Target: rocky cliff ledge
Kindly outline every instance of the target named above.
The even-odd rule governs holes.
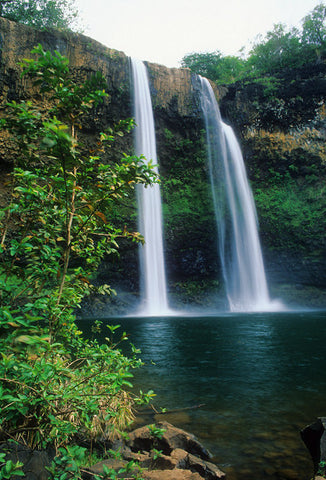
[[[19,64],[22,59],[30,57],[30,50],[40,43],[45,50],[57,51],[69,59],[70,68],[78,75],[85,76],[97,71],[101,71],[107,80],[111,106],[108,122],[116,115],[118,119],[127,114],[131,117],[130,94],[130,73],[129,58],[122,52],[108,48],[87,36],[70,32],[50,31],[41,31],[0,18],[0,97],[1,103],[7,100],[16,100],[30,96],[29,86],[20,77],[21,70]],[[171,69],[155,64],[147,64],[151,78],[153,101],[154,107],[166,110],[171,109],[175,115],[180,115],[181,117],[197,115],[199,110],[194,106],[192,76],[189,69]]]

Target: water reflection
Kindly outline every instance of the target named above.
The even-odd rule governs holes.
[[[196,434],[214,454],[217,460],[227,472],[229,480],[241,479],[248,480],[267,478],[274,479],[299,478],[303,480],[311,477],[311,463],[307,452],[300,439],[299,430],[319,416],[325,415],[324,400],[326,393],[326,354],[325,350],[326,330],[326,312],[238,315],[225,315],[221,317],[190,317],[140,318],[110,319],[109,323],[118,323],[129,333],[131,342],[142,350],[141,358],[146,364],[136,375],[134,383],[143,390],[153,388],[157,395],[156,405],[166,407],[170,410],[180,409],[183,414],[172,421]],[[186,409],[199,404],[206,404],[201,408],[190,410]]]

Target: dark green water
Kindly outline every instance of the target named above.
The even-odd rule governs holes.
[[[157,395],[154,404],[177,412],[157,416],[154,420],[166,420],[195,434],[214,455],[214,460],[226,473],[229,480],[295,479],[306,480],[312,477],[312,464],[308,452],[300,439],[300,430],[320,416],[326,416],[326,312],[293,312],[289,313],[249,314],[229,314],[205,317],[123,318],[104,320],[110,324],[119,324],[129,335],[130,341],[142,351],[141,357],[145,365],[135,376],[134,385],[144,390],[153,388]],[[91,320],[81,322],[81,328],[87,330]],[[200,404],[205,404],[199,408],[190,408]]]

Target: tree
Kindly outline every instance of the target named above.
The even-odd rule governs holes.
[[[210,79],[213,79],[216,75],[216,66],[218,62],[221,57],[221,53],[218,51],[210,53],[192,53],[184,56],[181,62],[181,66],[185,68],[190,68],[192,72]]]
[[[299,31],[295,28],[288,30],[286,26],[282,24],[275,24],[273,30],[268,32],[263,40],[261,37],[254,45],[249,55],[248,62],[250,69],[252,75],[274,74],[281,71],[282,69],[298,67],[304,65],[307,60],[306,55],[302,48]]]
[[[192,53],[184,56],[181,62],[182,67],[190,68],[192,72],[206,77],[220,84],[226,84],[245,79],[257,79],[261,81],[263,77],[269,77],[268,83],[275,83],[271,90],[275,91],[276,78],[280,73],[292,68],[299,68],[315,62],[326,56],[326,5],[322,3],[315,7],[313,11],[302,20],[303,27],[301,31],[295,27],[289,28],[283,24],[275,24],[272,30],[264,36],[258,36],[251,49],[246,59],[236,56],[224,56],[218,51],[210,53]]]
[[[60,29],[77,29],[77,24],[78,10],[75,4],[75,0],[0,0],[0,15],[11,20],[40,29],[44,29],[53,27]]]
[[[192,72],[210,79],[219,83],[223,83],[225,84],[232,83],[242,77],[245,70],[245,60],[235,56],[224,56],[218,51],[211,53],[194,53],[184,56],[181,63],[182,67],[190,68]]]
[[[57,52],[53,54],[38,46],[32,52],[37,58],[23,61],[24,75],[30,75],[43,98],[41,103],[33,100],[19,103],[11,102],[4,108],[0,127],[10,133],[15,167],[6,182],[9,201],[0,207],[0,353],[0,440],[17,439],[34,448],[55,447],[57,453],[68,455],[69,444],[81,435],[92,440],[113,435],[131,421],[134,403],[143,401],[138,396],[126,391],[130,386],[131,370],[141,365],[134,348],[131,358],[124,357],[113,338],[116,327],[110,327],[105,344],[83,338],[75,322],[75,309],[79,307],[83,297],[93,291],[109,295],[112,290],[109,285],[93,286],[98,266],[105,256],[117,251],[120,237],[141,240],[138,233],[115,227],[110,220],[110,211],[116,202],[132,193],[136,184],[150,185],[156,178],[150,165],[142,158],[124,155],[120,162],[110,161],[103,164],[101,157],[117,135],[129,132],[133,125],[131,120],[123,120],[115,127],[102,132],[90,148],[85,146],[78,134],[86,116],[92,114],[106,95],[104,88],[106,84],[100,73],[79,84],[70,75],[67,59]],[[121,340],[128,337],[123,334]]]
[[[314,8],[312,12],[303,19],[302,39],[303,43],[307,45],[312,46],[319,52],[319,56],[321,55],[325,56],[326,52],[326,5],[322,3]]]

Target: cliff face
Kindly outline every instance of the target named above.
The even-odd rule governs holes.
[[[179,297],[188,302],[209,302],[207,292],[212,291],[213,302],[224,294],[218,290],[223,288],[217,251],[216,228],[212,205],[202,132],[203,128],[196,79],[188,69],[171,69],[147,62],[155,121],[158,154],[162,184],[167,272],[170,292],[176,303]],[[296,213],[290,212],[290,206],[278,220],[277,212],[263,208],[273,196],[272,186],[269,181],[277,169],[287,178],[287,171],[298,171],[305,183],[304,175],[293,163],[293,159],[300,156],[298,152],[279,166],[279,156],[267,158],[264,148],[257,149],[258,140],[249,135],[255,113],[257,97],[234,86],[227,91],[223,89],[222,111],[241,137],[247,166],[258,203],[258,213],[261,220],[261,235],[266,258],[267,275],[275,285],[281,285],[280,297],[288,285],[296,285],[299,291],[290,294],[299,299],[305,286],[313,288],[326,286],[326,276],[325,245],[314,246],[312,239],[318,222],[316,217],[312,226],[306,225],[307,233],[304,240],[298,234],[294,243],[290,243],[295,227],[299,232],[302,227],[295,220]],[[83,79],[100,70],[106,79],[109,96],[97,112],[96,118],[90,118],[83,134],[92,135],[120,119],[132,117],[131,84],[129,59],[125,54],[108,48],[85,36],[66,32],[41,32],[0,18],[0,109],[5,107],[7,101],[28,99],[34,93],[27,79],[20,77],[21,69],[18,62],[30,56],[31,49],[39,43],[47,50],[56,50],[69,59],[70,69],[77,78]],[[138,261],[137,249],[122,248],[120,261],[114,266],[109,259],[99,273],[103,280],[130,292],[138,293]],[[0,135],[0,172],[11,169],[11,160],[6,148],[6,139]],[[123,140],[120,150],[129,152],[132,148],[133,140],[131,136]],[[129,226],[135,223],[134,216],[123,218]],[[287,219],[290,214],[294,218],[293,225]],[[313,305],[320,305],[319,297]],[[317,164],[312,156],[311,163]],[[275,149],[274,143],[269,151]],[[305,154],[301,152],[301,161]],[[283,230],[282,225],[288,221]]]
[[[107,88],[110,95],[111,108],[108,116],[110,121],[117,112],[112,111],[112,107],[119,106],[119,118],[126,112],[131,115],[130,98],[130,76],[129,59],[124,53],[108,48],[86,36],[69,32],[47,31],[40,31],[0,18],[0,89],[1,101],[27,97],[30,93],[26,84],[19,76],[21,71],[18,62],[25,58],[29,58],[31,49],[40,43],[45,50],[57,51],[69,59],[70,70],[83,77],[99,70],[107,80]],[[183,69],[168,69],[160,65],[148,64],[151,79],[154,107],[166,110],[172,109],[175,114],[183,117],[194,115],[193,90],[190,70]]]
[[[262,82],[250,83],[240,82],[230,87],[220,103],[222,115],[231,122],[241,140],[247,171],[254,193],[260,226],[261,240],[264,248],[267,273],[272,285],[279,284],[281,297],[295,285],[296,291],[291,291],[300,303],[300,297],[304,297],[303,288],[312,291],[316,287],[326,289],[326,253],[325,220],[326,198],[325,194],[326,160],[326,116],[325,103],[326,81],[326,62],[320,62],[295,69],[285,69],[277,75],[277,85],[271,93]],[[325,306],[325,300],[320,301]]]

